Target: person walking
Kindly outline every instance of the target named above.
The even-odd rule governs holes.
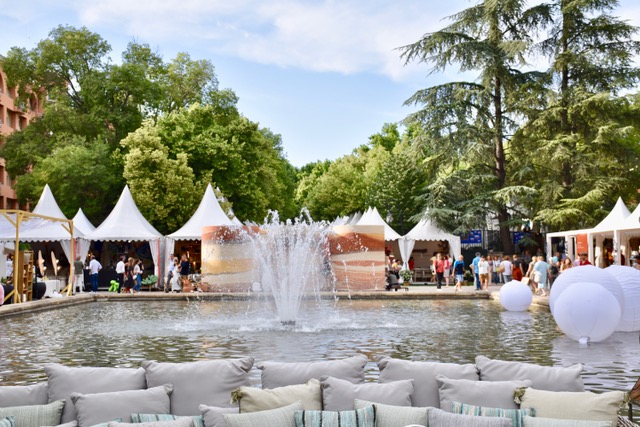
[[[520,260],[517,254],[513,254],[513,260],[512,264],[513,268],[512,274],[513,272],[513,280],[521,281],[523,277],[522,265],[522,260]]]
[[[118,287],[118,292],[122,292],[124,288],[125,278],[125,259],[126,259],[124,255],[120,256],[119,260],[116,265],[115,272],[116,270],[118,284],[119,288]]]
[[[125,266],[125,278],[124,293],[132,293],[135,285],[134,271],[135,265],[135,261],[133,257],[129,257],[127,262]]]
[[[98,276],[99,272],[102,268],[100,262],[95,259],[95,255],[92,254],[90,258],[89,268],[90,272],[90,279],[92,290],[91,292],[94,293],[98,292]]]
[[[444,260],[441,253],[438,253],[434,262],[433,268],[436,274],[437,286],[437,290],[441,290],[444,273],[445,266],[444,265]]]
[[[186,254],[183,254],[181,258],[180,266],[180,270],[181,288],[184,289],[184,286],[186,282],[187,284],[190,267],[190,263],[188,259]]]
[[[84,293],[84,265],[82,261],[80,256],[77,256],[74,262],[74,277],[73,294],[75,294],[77,288],[79,293]]]
[[[537,283],[539,292],[541,296],[547,296],[546,290],[547,286],[548,275],[550,268],[549,264],[544,261],[544,256],[538,256],[537,261],[534,266],[534,270],[535,282]]]
[[[507,255],[506,257],[505,255],[501,264],[503,272],[502,274],[503,276],[504,283],[506,283],[512,280],[512,276],[513,264],[512,264],[509,256]]]
[[[475,252],[475,257],[472,261],[471,266],[472,273],[474,274],[475,287],[477,291],[481,290],[481,286],[479,274],[478,269],[478,264],[480,261],[480,256],[481,256],[480,252]]]
[[[133,290],[134,293],[137,293],[141,291],[141,285],[143,269],[144,268],[143,264],[141,260],[138,260],[135,264],[133,273],[135,278],[135,282]]]
[[[164,292],[167,293],[171,290],[171,282],[176,268],[176,264],[175,260],[177,260],[177,258],[175,258],[173,254],[170,257],[166,282],[164,288]]]
[[[454,263],[453,268],[455,276],[456,282],[455,288],[455,292],[459,291],[464,283],[465,267],[464,258],[461,254]]]
[[[446,254],[445,253],[443,263],[444,261],[444,274],[443,272],[445,283],[445,287],[447,288],[449,287],[449,283],[451,270],[452,265],[451,260],[448,254]]]
[[[481,286],[481,290],[488,290],[489,282],[489,264],[485,256],[481,256],[480,262],[478,264],[478,269]]]

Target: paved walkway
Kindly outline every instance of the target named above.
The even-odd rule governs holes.
[[[69,297],[47,298],[41,300],[18,304],[13,304],[0,306],[0,318],[13,315],[54,309],[72,305],[87,303],[95,301],[160,300],[181,300],[197,298],[203,300],[243,300],[257,297],[261,294],[251,293],[204,293],[200,292],[186,293],[167,293],[157,291],[153,292],[143,292],[135,294],[120,294],[105,292],[99,292],[95,294],[86,292]],[[447,299],[451,300],[462,299],[499,299],[500,286],[490,286],[488,291],[476,291],[474,286],[465,286],[457,293],[454,286],[444,287],[438,291],[435,285],[418,285],[409,287],[409,290],[387,291],[383,290],[354,292],[325,292],[320,295],[325,298],[380,299]],[[533,304],[549,307],[548,297],[533,296]]]

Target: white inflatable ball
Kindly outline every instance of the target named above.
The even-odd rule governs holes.
[[[616,329],[618,331],[640,331],[640,270],[627,266],[612,265],[604,269],[616,278],[621,286],[623,291],[624,297],[621,320]]]
[[[609,337],[615,330],[621,318],[621,308],[613,294],[602,286],[592,282],[578,282],[567,288],[558,298],[553,315],[558,326],[567,336],[582,343],[603,341]]]
[[[503,285],[499,293],[499,300],[501,305],[508,311],[526,311],[529,307],[533,298],[532,292],[528,286],[519,281],[514,280]]]
[[[622,288],[616,278],[607,271],[603,269],[590,265],[574,267],[561,272],[555,280],[551,289],[549,300],[550,308],[552,315],[555,311],[555,304],[560,295],[569,287],[578,282],[592,282],[602,286],[614,295],[622,310],[624,302],[624,294]]]

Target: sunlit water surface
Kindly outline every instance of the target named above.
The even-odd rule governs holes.
[[[428,300],[416,301],[366,300],[304,301],[300,319],[294,327],[283,327],[266,306],[266,301],[175,301],[97,302],[61,309],[2,319],[0,330],[0,381],[2,385],[22,384],[45,380],[43,365],[51,361],[71,366],[103,366],[136,367],[145,359],[174,362],[252,356],[255,360],[302,361],[337,359],[360,353],[368,355],[367,379],[378,377],[375,359],[385,356],[407,359],[463,363],[473,363],[476,354],[499,359],[531,362],[546,365],[569,365],[582,362],[585,366],[584,381],[588,390],[629,390],[640,374],[640,347],[638,333],[617,333],[604,342],[581,347],[558,330],[548,310],[536,307],[525,313],[505,312],[497,302],[472,300],[464,301]],[[260,384],[259,370],[251,370],[251,383]]]

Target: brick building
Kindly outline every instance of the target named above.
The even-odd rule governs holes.
[[[3,57],[0,54],[0,135],[4,137],[27,126],[33,118],[42,114],[42,104],[35,94],[30,97],[27,105],[18,105],[17,90],[15,87],[8,87],[7,78],[2,68],[2,61]],[[5,168],[5,160],[0,157],[0,209],[19,209],[16,193],[13,187],[15,181],[10,179]]]

